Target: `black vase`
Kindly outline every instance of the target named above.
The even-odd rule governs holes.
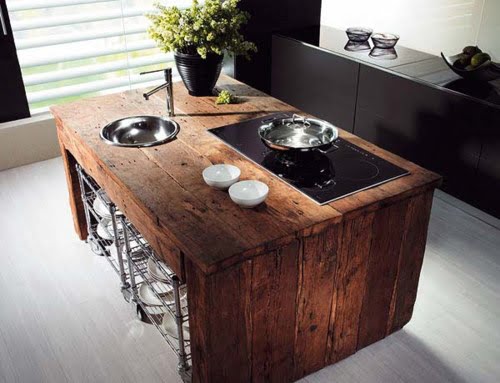
[[[195,96],[206,96],[213,95],[213,90],[221,72],[222,66],[223,56],[215,54],[208,54],[206,60],[197,54],[194,55],[175,52],[174,56],[176,65],[179,73],[190,95]]]

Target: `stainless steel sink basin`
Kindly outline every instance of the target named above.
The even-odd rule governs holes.
[[[161,144],[171,140],[176,136],[180,129],[178,123],[170,119],[154,116],[137,116],[135,117],[130,117],[118,120],[111,123],[102,128],[100,135],[102,140],[111,145],[123,147],[148,147]]]

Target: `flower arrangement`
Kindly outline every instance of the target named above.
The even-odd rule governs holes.
[[[174,6],[169,7],[155,4],[159,12],[148,16],[152,23],[148,31],[150,36],[164,52],[175,52],[193,55],[197,54],[205,60],[209,54],[223,55],[226,51],[234,55],[241,55],[249,57],[249,53],[258,51],[254,43],[246,41],[240,32],[240,28],[247,23],[250,17],[248,13],[238,8],[239,0],[206,0],[204,4],[199,4],[197,0],[193,0],[191,7],[186,9],[180,9]]]

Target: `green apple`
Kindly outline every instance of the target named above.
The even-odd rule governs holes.
[[[472,65],[475,69],[476,68],[481,65],[487,61],[491,60],[491,58],[489,54],[485,53],[476,53],[471,59],[471,67]]]

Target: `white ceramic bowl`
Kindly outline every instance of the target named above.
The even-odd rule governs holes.
[[[227,164],[216,164],[218,165],[213,165],[205,169],[202,174],[204,181],[210,186],[222,190],[226,190],[232,185],[238,181],[240,176],[241,172],[239,168],[235,166]]]
[[[229,188],[229,193],[230,197],[235,203],[244,208],[251,208],[255,207],[265,201],[269,193],[269,189],[267,185],[259,181],[251,180],[247,180],[236,183]]]
[[[114,240],[114,236],[112,224],[111,220],[106,218],[103,218],[99,224],[97,226],[97,232],[98,236],[105,240]]]

